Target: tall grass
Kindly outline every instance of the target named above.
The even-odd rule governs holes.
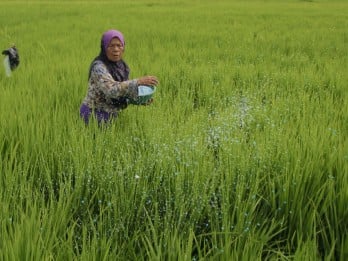
[[[347,43],[348,5],[343,1],[141,1],[0,1],[1,48],[6,49],[12,42],[17,44],[21,60],[20,66],[9,79],[0,69],[0,124],[1,176],[0,180],[1,226],[0,257],[5,260],[233,260],[277,259],[284,260],[345,260],[348,255],[347,231],[348,167]],[[87,128],[77,114],[86,91],[89,62],[98,54],[101,32],[114,27],[124,32],[126,39],[126,60],[130,66],[132,79],[147,74],[157,75],[160,80],[153,106],[129,106],[108,129],[99,129],[94,121]]]

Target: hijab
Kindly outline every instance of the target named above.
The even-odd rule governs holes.
[[[119,81],[119,82],[128,80],[130,70],[127,64],[121,59],[120,61],[114,62],[109,60],[106,55],[106,50],[111,40],[116,37],[117,38],[121,41],[122,45],[125,46],[125,43],[123,35],[120,31],[114,30],[109,30],[105,32],[104,32],[101,39],[101,50],[99,54],[93,61],[90,67],[89,72],[89,79],[90,77],[93,63],[98,60],[103,62],[106,66],[109,72],[112,76],[115,81]]]

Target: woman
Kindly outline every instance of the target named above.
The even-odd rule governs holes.
[[[116,30],[108,30],[102,35],[101,44],[101,49],[100,53],[92,62],[89,71],[88,90],[80,108],[80,114],[87,125],[93,112],[98,122],[98,124],[111,121],[112,119],[116,118],[119,112],[127,107],[129,98],[134,99],[138,97],[138,85],[156,86],[158,83],[157,77],[153,76],[144,76],[137,79],[129,80],[129,76],[130,70],[128,66],[122,58],[125,50],[125,42],[122,33]]]

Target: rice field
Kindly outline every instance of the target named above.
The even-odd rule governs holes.
[[[348,140],[348,2],[319,0],[306,1],[178,0],[119,0],[114,1],[0,1],[0,46],[4,51],[14,42],[19,50],[20,64],[9,78],[0,67],[0,207],[0,260],[348,260]],[[131,78],[147,75],[156,75],[160,81],[151,106],[129,106],[110,127],[101,130],[94,121],[87,128],[79,117],[79,106],[87,91],[88,69],[91,61],[99,52],[101,34],[111,27],[123,31],[126,42],[125,59],[131,69]]]

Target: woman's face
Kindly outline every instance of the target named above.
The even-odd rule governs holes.
[[[124,52],[124,47],[121,42],[118,38],[113,38],[110,42],[106,50],[106,55],[108,59],[114,62],[120,61]]]

